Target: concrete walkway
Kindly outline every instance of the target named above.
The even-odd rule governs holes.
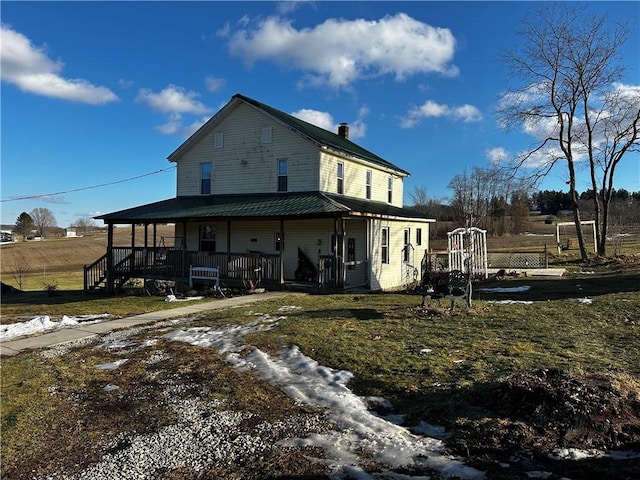
[[[95,337],[115,330],[153,323],[174,318],[186,317],[206,311],[238,306],[252,303],[262,300],[284,296],[293,294],[291,292],[277,291],[222,299],[209,302],[190,305],[137,315],[114,320],[109,320],[99,323],[84,325],[80,324],[76,327],[64,328],[47,333],[0,342],[0,356],[12,356],[26,350],[39,349],[91,337]]]

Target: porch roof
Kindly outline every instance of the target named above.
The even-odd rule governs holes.
[[[172,223],[180,221],[192,221],[218,219],[314,218],[356,215],[378,217],[393,217],[429,220],[425,215],[411,209],[392,206],[385,203],[321,192],[302,192],[298,193],[285,193],[228,195],[188,196],[177,197],[94,217],[109,224],[160,223]]]

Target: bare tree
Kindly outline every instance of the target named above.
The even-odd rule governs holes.
[[[638,96],[623,105],[620,96],[612,95],[624,69],[619,57],[620,48],[628,38],[628,27],[616,25],[609,29],[606,16],[590,15],[586,6],[563,3],[553,3],[542,7],[535,15],[528,16],[520,33],[525,41],[524,52],[511,51],[503,58],[511,70],[512,78],[520,84],[503,94],[498,112],[502,125],[507,128],[522,128],[537,139],[537,144],[527,152],[516,156],[512,165],[517,171],[528,167],[532,177],[538,179],[548,174],[558,163],[565,162],[577,236],[583,261],[587,259],[576,181],[579,167],[584,159],[589,166],[594,190],[600,179],[603,188],[597,196],[602,204],[602,215],[606,217],[607,194],[613,187],[615,168],[625,154],[637,144]],[[599,225],[597,232],[604,251],[605,238]],[[602,139],[610,137],[611,143]]]
[[[466,171],[453,177],[448,186],[452,192],[451,205],[456,215],[456,220],[466,224],[471,220],[473,226],[478,226],[488,229],[501,221],[506,213],[506,202],[514,191],[527,192],[531,187],[528,183],[507,175],[505,170],[498,166],[483,167],[474,166],[470,174]]]
[[[53,227],[57,226],[57,222],[53,213],[49,209],[40,207],[39,208],[35,208],[31,211],[30,215],[33,221],[35,229],[38,231],[40,236],[44,238],[45,236],[45,232],[48,227]]]
[[[23,286],[26,286],[26,280],[31,270],[31,266],[27,258],[20,252],[16,252],[11,258],[10,262],[10,267],[11,273],[18,286],[19,290],[24,290]]]
[[[97,223],[90,217],[84,216],[78,218],[71,226],[75,228],[79,231],[84,235],[93,231],[97,227]]]

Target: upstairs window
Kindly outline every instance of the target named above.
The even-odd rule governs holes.
[[[204,163],[200,163],[200,194],[207,195],[211,194],[212,163],[210,162],[206,162]]]
[[[278,184],[277,188],[278,192],[286,192],[288,187],[288,161],[286,158],[278,159]]]
[[[224,145],[224,138],[223,133],[216,133],[214,137],[214,148],[218,149],[222,149]]]
[[[366,198],[370,200],[371,199],[372,179],[372,171],[367,169],[366,174]]]
[[[381,256],[382,264],[389,264],[389,227],[383,227],[381,230]]]
[[[416,231],[416,245],[422,245],[422,230],[421,228],[417,228]]]
[[[393,179],[394,178],[390,177],[388,179],[388,203],[392,203],[393,195]]]
[[[262,144],[270,144],[272,141],[272,127],[268,126],[270,127],[263,127],[262,130]]]
[[[344,165],[342,162],[338,162],[337,167],[337,193],[340,194],[344,194]]]

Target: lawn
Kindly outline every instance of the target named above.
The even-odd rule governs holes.
[[[554,461],[546,455],[556,447],[633,449],[640,452],[640,277],[637,263],[626,260],[572,268],[568,276],[557,279],[519,277],[477,285],[472,308],[468,312],[459,304],[454,312],[433,302],[422,309],[419,296],[404,294],[296,295],[252,304],[251,310],[281,317],[274,329],[249,335],[243,340],[276,359],[287,346],[298,345],[302,353],[327,367],[353,373],[349,386],[357,395],[382,397],[392,402],[393,408],[380,413],[402,413],[408,426],[423,421],[445,427],[450,434],[445,443],[448,452],[487,473],[487,479],[525,478],[528,470],[547,470],[569,478],[633,478],[640,469],[640,460]],[[113,352],[88,346],[73,349],[62,355],[45,355],[35,352],[2,359],[2,440],[3,478],[31,478],[33,471],[42,476],[62,470],[77,471],[101,457],[116,434],[140,435],[159,430],[176,421],[162,394],[167,385],[181,384],[182,399],[203,399],[219,401],[225,410],[251,411],[255,418],[284,423],[292,415],[315,415],[314,408],[295,402],[248,370],[236,371],[214,349],[167,341],[165,335],[172,327],[164,325],[136,333],[131,339],[156,342],[151,348],[126,351],[128,361],[115,371],[97,370],[92,366],[114,361]],[[326,467],[308,460],[322,453],[292,450],[282,451],[274,448],[247,463],[199,472],[200,478],[282,478],[282,472],[301,478],[325,478]],[[209,312],[181,326],[220,329],[230,325],[247,325],[254,317],[244,308]],[[81,301],[50,306],[68,314],[100,308],[100,312],[140,299],[120,298],[112,304],[105,297],[87,308]],[[482,293],[479,288],[526,286],[531,287],[523,293]],[[196,472],[172,471],[157,478],[188,478]],[[101,388],[110,381],[119,385],[119,395],[109,395]],[[12,304],[13,314],[36,309],[28,304]],[[496,304],[496,300],[529,300],[530,304]],[[64,453],[50,448],[51,444],[65,445]],[[374,460],[367,471],[380,471]],[[282,305],[296,306],[282,315]],[[163,362],[149,361],[161,355]],[[39,312],[49,308],[38,303]]]

